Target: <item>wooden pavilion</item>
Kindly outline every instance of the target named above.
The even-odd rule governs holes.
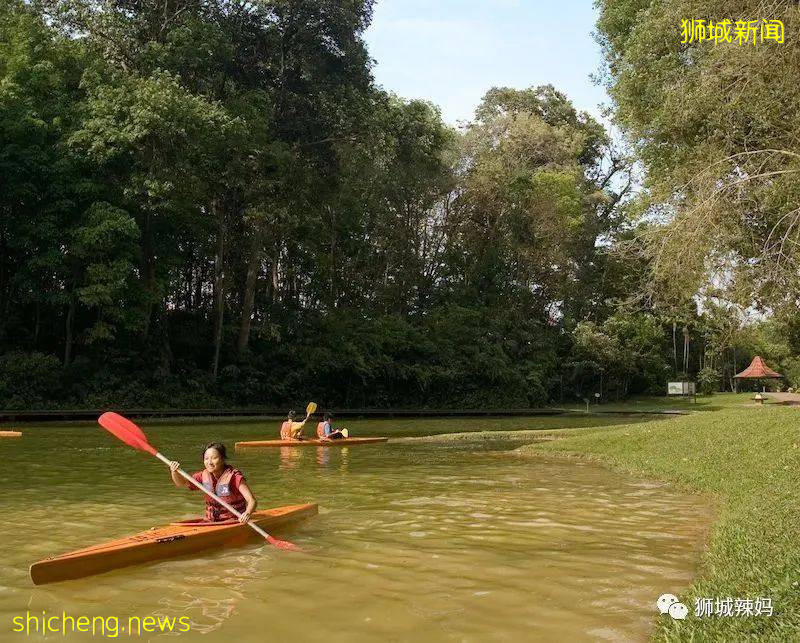
[[[748,367],[733,377],[737,379],[763,380],[767,379],[778,379],[782,377],[779,373],[768,367],[760,356],[755,356]],[[764,387],[762,384],[762,390]]]

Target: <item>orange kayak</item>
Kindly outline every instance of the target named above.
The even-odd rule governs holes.
[[[4,431],[0,431],[0,437],[20,437],[22,436],[22,432],[18,431],[8,430],[2,430]]]
[[[30,566],[30,577],[36,585],[84,577],[127,566],[177,557],[223,546],[236,546],[259,540],[260,536],[249,527],[237,522],[213,523],[194,520],[173,523],[167,526],[155,528],[134,535],[38,561]],[[281,507],[253,512],[251,520],[267,531],[279,526],[318,514],[317,504],[302,504]]]
[[[235,442],[235,449],[244,448],[286,447],[315,446],[345,446],[388,442],[388,437],[357,437],[355,438],[346,438],[330,440],[311,439],[303,440],[271,440]]]

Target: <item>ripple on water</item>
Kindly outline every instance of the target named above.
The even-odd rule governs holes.
[[[610,641],[645,640],[653,623],[655,598],[666,590],[676,594],[692,580],[708,508],[704,501],[677,493],[662,484],[632,480],[591,464],[488,456],[471,445],[460,447],[415,444],[325,452],[324,457],[310,449],[293,449],[291,453],[237,453],[234,463],[244,470],[263,507],[315,499],[320,505],[320,515],[276,534],[304,546],[308,553],[294,556],[265,545],[209,552],[199,556],[126,569],[91,578],[34,588],[27,577],[27,566],[34,560],[197,514],[203,502],[198,495],[171,488],[166,472],[157,464],[109,444],[104,434],[85,428],[61,427],[28,432],[25,442],[4,454],[30,484],[4,501],[19,519],[0,524],[0,542],[9,543],[0,562],[0,618],[10,618],[24,610],[119,616],[186,616],[207,641],[264,639],[337,642],[414,639],[424,641],[545,640]],[[210,428],[158,426],[157,440],[167,454],[199,468],[196,447],[210,436]],[[237,426],[214,429],[212,437],[230,442],[240,437]]]

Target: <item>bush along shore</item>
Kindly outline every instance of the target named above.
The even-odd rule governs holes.
[[[661,478],[689,491],[714,494],[718,509],[696,582],[677,596],[689,607],[689,617],[681,622],[666,615],[658,616],[653,640],[678,641],[797,641],[800,630],[800,410],[780,407],[747,408],[740,407],[640,424],[573,431],[555,431],[556,440],[523,446],[517,452],[526,455],[556,454],[590,458],[633,474]],[[696,600],[705,599],[745,599],[768,598],[772,600],[772,615],[695,615]]]

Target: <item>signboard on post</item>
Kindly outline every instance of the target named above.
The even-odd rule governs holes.
[[[681,381],[676,382],[668,382],[667,387],[667,395],[695,395],[696,391],[695,382]]]

